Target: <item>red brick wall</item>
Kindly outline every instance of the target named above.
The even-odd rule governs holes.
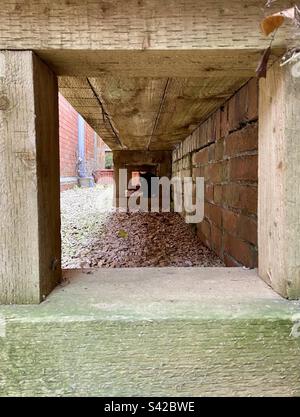
[[[257,266],[257,157],[258,141],[257,110],[257,80],[252,80],[236,93],[222,108],[216,112],[188,138],[184,142],[173,154],[173,175],[192,173],[194,179],[197,175],[205,178],[205,220],[197,225],[197,234],[202,241],[222,258],[227,266],[237,266],[244,265],[251,268]]]
[[[95,170],[94,175],[96,183],[103,184],[113,184],[114,180],[114,170],[112,169],[98,169],[100,170]]]
[[[76,168],[77,158],[78,134],[78,115],[74,108],[70,104],[60,93],[59,96],[59,124],[60,146],[60,177],[70,177],[77,176]]]
[[[77,167],[78,145],[78,113],[63,96],[59,93],[59,118],[60,140],[60,165],[61,191],[69,189],[73,187],[77,184]],[[95,149],[95,131],[85,122],[85,155],[86,171],[88,176],[92,175],[93,171],[104,168],[105,164],[105,150],[110,150],[97,134],[97,145]],[[70,183],[65,183],[63,179],[67,177],[74,177],[74,182]]]

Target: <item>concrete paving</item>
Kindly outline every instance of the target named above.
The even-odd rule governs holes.
[[[282,299],[257,277],[256,271],[236,268],[130,268],[124,269],[102,269],[86,271],[65,271],[64,282],[39,306],[0,306],[0,395],[84,396],[171,395],[178,396],[227,395],[300,395],[300,336],[299,332],[300,304]]]

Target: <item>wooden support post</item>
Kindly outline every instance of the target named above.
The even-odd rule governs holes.
[[[119,155],[118,153],[114,151],[113,153],[114,167],[114,200],[113,204],[115,208],[125,211],[127,210],[127,200],[125,196],[125,195],[127,188],[127,182],[123,180],[120,176],[120,169],[124,169],[125,168],[125,164],[124,163],[120,163],[119,159]],[[129,178],[127,178],[128,182]]]
[[[57,78],[45,64],[31,51],[0,51],[0,206],[1,210],[0,225],[0,303],[10,304],[15,303],[38,303],[59,283],[61,272],[61,262],[59,186],[59,142],[58,119],[58,93]]]
[[[119,191],[119,165],[114,159],[114,200],[113,204],[115,208],[119,208],[119,196],[120,198]]]
[[[297,71],[290,65],[281,68],[277,63],[269,69],[266,80],[260,80],[259,119],[259,196],[258,219],[259,253],[259,275],[276,291],[283,296],[292,299],[300,298],[300,140],[300,79],[297,75]]]

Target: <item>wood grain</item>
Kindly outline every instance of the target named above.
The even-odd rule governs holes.
[[[88,79],[94,90],[104,106],[118,133],[122,143],[127,149],[136,150],[140,149],[163,150],[170,150],[187,137],[210,114],[219,107],[242,85],[246,82],[248,78],[216,77],[212,78],[196,77],[164,78],[142,77],[118,77],[113,74],[109,76],[97,77]],[[86,79],[74,77],[60,77],[60,90],[75,108],[91,125],[111,148],[116,150],[120,147],[108,123],[104,121],[102,109],[96,99],[91,96]]]
[[[107,1],[97,0],[71,0],[65,1],[57,0],[51,1],[39,0],[33,1],[5,0],[1,2],[0,23],[0,49],[16,49],[55,50],[71,49],[78,50],[144,50],[153,49],[157,50],[172,49],[218,49],[222,50],[246,48],[260,50],[265,48],[270,41],[259,31],[259,24],[265,14],[269,14],[289,7],[294,1],[278,0],[271,7],[264,11],[265,0],[248,0],[247,2],[238,0],[165,0],[162,5],[161,0],[111,0]],[[284,47],[289,38],[293,40],[294,28],[287,24],[278,31],[273,47]]]
[[[267,79],[260,81],[259,116],[259,178],[258,213],[259,275],[284,297],[295,298],[300,298],[300,158],[300,145],[299,141],[300,127],[300,78],[292,77],[290,67],[281,68],[275,64],[268,72]]]
[[[59,280],[60,270],[59,170],[58,145],[58,105],[56,76],[31,52],[14,52],[0,51],[0,57],[5,63],[5,72],[0,78],[0,96],[6,105],[0,109],[0,175],[1,179],[0,260],[0,303],[37,303],[52,290]]]
[[[156,78],[165,77],[200,77],[211,78],[223,76],[240,78],[255,76],[255,70],[261,56],[261,51],[256,49],[233,49],[219,50],[217,47],[213,49],[200,49],[196,48],[185,50],[175,48],[171,50],[95,50],[56,50],[48,49],[38,50],[38,54],[53,70],[58,76],[78,76],[99,77],[113,75],[117,77],[151,77]],[[270,62],[283,53],[284,49],[273,49]],[[181,46],[180,41],[177,46]]]

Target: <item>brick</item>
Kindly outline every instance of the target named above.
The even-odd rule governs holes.
[[[227,205],[228,207],[241,209],[244,214],[257,214],[257,186],[250,186],[230,183],[223,186],[223,204]]]
[[[247,84],[239,90],[235,95],[233,98],[233,109],[232,111],[233,115],[232,120],[232,124],[229,129],[230,131],[238,129],[241,125],[247,122],[248,122],[248,114],[247,116],[248,108],[248,88]]]
[[[256,219],[240,214],[234,212],[223,208],[223,223],[222,221],[223,228],[231,234],[251,243],[257,246],[257,223]]]
[[[223,159],[224,155],[224,139],[221,139],[215,143],[215,160],[218,161]]]
[[[181,173],[182,177],[189,177],[191,176],[191,172],[190,169],[185,169],[181,170]]]
[[[215,183],[218,183],[223,182],[228,180],[229,174],[229,168],[228,161],[223,161],[221,162],[211,163],[206,166],[205,169],[205,179]]]
[[[213,192],[214,190],[213,199],[214,203],[217,204],[221,205],[223,201],[223,186],[221,185],[214,185],[214,187]]]
[[[221,112],[222,111],[218,110],[210,117],[212,117],[213,123],[212,131],[212,135],[211,139],[214,141],[218,141],[220,139],[221,135]]]
[[[226,252],[236,260],[249,268],[253,268],[257,266],[257,252],[255,248],[251,245],[249,243],[245,242],[240,239],[226,233],[224,235],[224,251]]]
[[[204,177],[205,175],[205,168],[203,167],[195,167],[197,168],[193,168],[192,172],[192,176],[195,181],[196,176],[197,177]]]
[[[257,119],[258,107],[257,90],[258,92],[257,84],[257,80],[251,80],[251,82],[247,84],[241,89],[232,97],[225,104],[221,113],[221,137],[226,137],[228,133],[237,129],[246,122],[251,121]]]
[[[227,267],[241,267],[242,265],[228,254],[225,251],[223,254],[223,259],[226,266]]]
[[[60,190],[61,192],[66,191],[70,189],[74,188],[75,185],[77,185],[77,183],[73,183],[71,184],[61,184],[60,186]]]
[[[247,84],[248,95],[247,98],[247,120],[252,121],[252,120],[256,120],[258,117],[258,82],[257,78],[252,78]]]
[[[258,175],[258,159],[257,155],[251,155],[247,156],[238,157],[234,158],[229,161],[229,174],[230,180],[235,181],[241,180],[248,181],[257,181]]]
[[[229,132],[228,112],[229,107],[227,102],[221,109],[220,117],[220,121],[221,127],[220,126],[221,137],[223,138],[227,136]]]
[[[247,122],[247,118],[248,98],[248,90],[247,85],[245,85],[235,94],[234,99],[235,122],[235,124],[231,130],[235,130],[237,129],[243,124]]]
[[[211,247],[221,258],[222,256],[222,230],[213,224],[211,224],[211,241],[212,243]]]
[[[239,215],[232,211],[227,209],[223,209],[222,215],[223,217],[223,228],[227,231],[231,233],[233,235],[237,235],[238,225],[238,219]]]
[[[207,148],[208,150],[208,158],[210,162],[215,162],[215,145],[214,143],[212,144]]]
[[[257,222],[256,220],[246,216],[242,215],[238,217],[237,232],[237,236],[238,236],[244,240],[249,242],[257,246]]]
[[[222,208],[219,206],[209,203],[205,203],[205,207],[204,209],[205,215],[211,222],[220,227],[222,226]]]
[[[197,235],[199,238],[206,246],[211,247],[211,226],[209,222],[205,219],[201,222],[202,223],[197,224]]]
[[[208,202],[213,202],[214,198],[214,185],[210,183],[206,183],[205,186],[205,200],[210,201]]]
[[[208,148],[205,148],[193,154],[192,161],[194,166],[195,165],[206,164],[208,161]]]
[[[239,100],[240,91],[237,93],[232,97],[231,98],[228,103],[228,131],[230,132],[239,128],[240,124],[243,119],[243,115],[242,117],[244,107],[244,103]]]
[[[258,149],[258,127],[256,123],[255,125],[251,125],[247,126],[242,129],[232,133],[225,139],[225,146],[224,155],[227,157],[232,157],[237,156],[244,153],[248,151],[254,151]]]

